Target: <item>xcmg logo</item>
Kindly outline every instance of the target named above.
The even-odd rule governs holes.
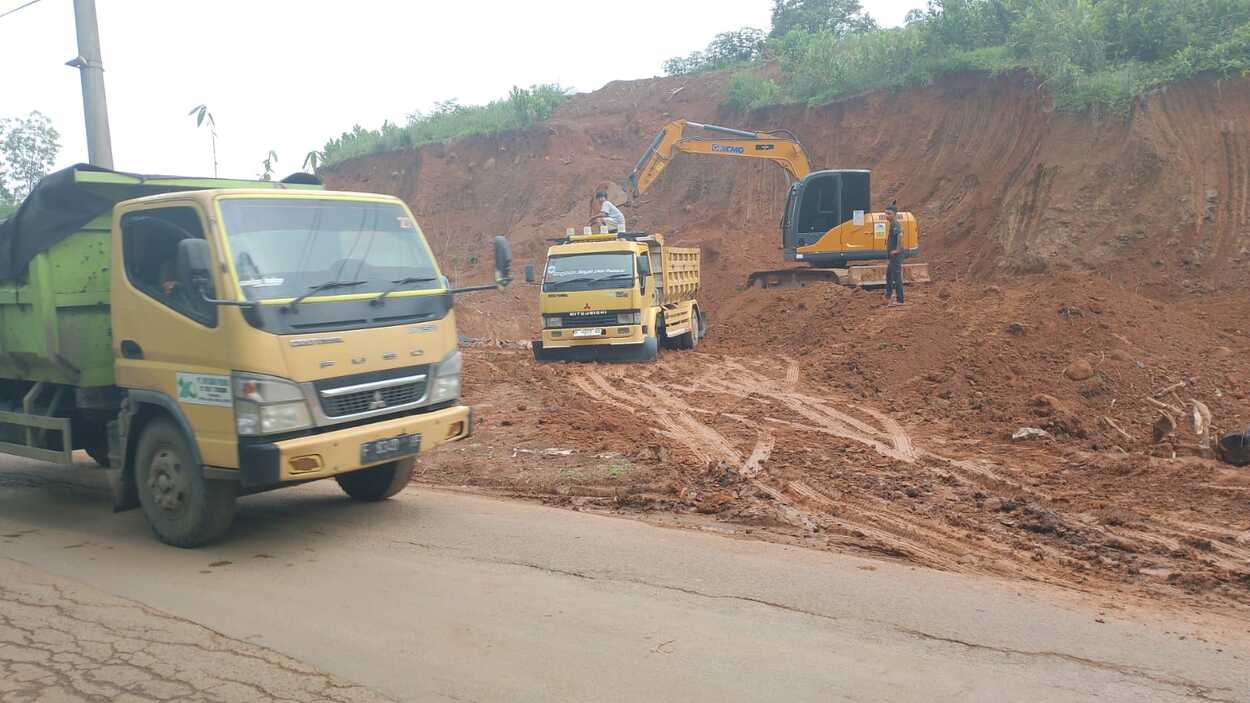
[[[743,154],[745,150],[740,146],[729,146],[718,144],[712,144],[712,152],[725,153]]]

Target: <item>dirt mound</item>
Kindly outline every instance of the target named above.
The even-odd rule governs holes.
[[[896,200],[917,215],[935,284],[910,288],[906,307],[884,309],[879,294],[827,285],[785,290],[742,289],[748,271],[782,266],[777,224],[787,185],[783,173],[768,164],[680,157],[641,201],[623,207],[631,225],[703,250],[702,304],[712,323],[700,353],[673,353],[653,367],[537,367],[517,345],[537,332],[537,290],[524,286],[457,299],[458,322],[467,338],[466,395],[480,418],[476,438],[425,459],[422,478],[583,506],[686,518],[707,514],[728,528],[819,547],[862,550],[942,568],[1038,578],[1075,586],[1250,605],[1250,475],[1209,458],[1220,433],[1250,424],[1250,304],[1250,80],[1191,81],[1150,96],[1130,118],[1054,114],[1035,84],[1023,76],[954,76],[927,88],[873,94],[819,108],[777,108],[745,118],[720,108],[725,74],[616,83],[569,100],[550,121],[532,130],[353,160],[325,172],[331,187],[395,193],[411,203],[446,272],[460,285],[489,278],[489,238],[507,233],[520,266],[541,263],[549,238],[583,222],[594,185],[623,178],[658,127],[674,118],[797,132],[818,167],[872,168],[875,204]]]

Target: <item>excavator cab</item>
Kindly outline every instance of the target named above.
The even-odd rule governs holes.
[[[861,217],[870,212],[871,193],[870,170],[828,170],[813,173],[791,185],[782,223],[782,246],[788,260],[794,260],[797,248],[814,244],[832,229],[855,218],[858,211]]]

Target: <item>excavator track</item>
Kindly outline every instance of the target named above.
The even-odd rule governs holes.
[[[886,263],[857,265],[844,268],[827,268],[801,267],[764,271],[757,271],[750,274],[747,281],[748,288],[758,285],[763,288],[791,288],[804,287],[815,282],[829,282],[841,285],[856,287],[869,287],[884,286],[886,281]],[[927,264],[923,263],[903,264],[904,284],[929,283],[931,280]]]

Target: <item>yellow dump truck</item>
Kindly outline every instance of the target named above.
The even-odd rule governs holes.
[[[706,318],[696,299],[700,283],[700,250],[668,246],[661,234],[611,233],[601,231],[578,234],[570,230],[549,249],[543,271],[539,305],[542,322],[542,337],[531,344],[538,362],[567,361],[653,361],[662,348],[693,349],[706,332]],[[526,280],[534,283],[533,271],[527,268]]]
[[[455,293],[507,284],[509,257],[503,238],[496,238],[496,283],[452,290],[406,204],[386,195],[324,191],[312,176],[277,183],[138,176],[79,165],[44,178],[0,232],[0,452],[64,464],[74,463],[73,450],[84,449],[108,472],[116,511],[140,506],[156,537],[175,546],[192,547],[220,537],[232,523],[236,496],[331,477],[353,498],[370,502],[391,496],[407,484],[416,454],[471,434],[471,410],[459,402],[461,361],[452,306]]]

